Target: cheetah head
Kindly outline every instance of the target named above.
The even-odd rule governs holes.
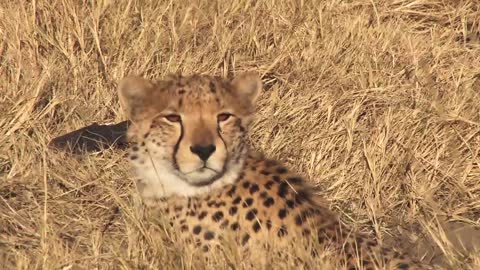
[[[253,73],[245,73],[231,80],[203,75],[182,76],[177,75],[155,82],[136,76],[124,78],[119,85],[119,95],[131,124],[127,133],[128,139],[135,144],[130,150],[130,158],[139,179],[138,186],[143,197],[161,197],[171,195],[194,195],[211,188],[233,182],[242,168],[247,146],[245,141],[246,131],[254,109],[254,102],[261,88],[261,79]]]

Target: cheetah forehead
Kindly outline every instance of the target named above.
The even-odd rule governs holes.
[[[234,96],[231,83],[223,78],[204,75],[183,76],[177,75],[176,76],[172,76],[165,82],[160,82],[160,88],[162,84],[166,84],[168,104],[168,109],[175,111],[189,111],[210,110],[233,109],[242,109],[240,108],[236,108],[233,96]]]
[[[166,96],[163,98],[167,99],[167,104],[162,104],[167,110],[181,112],[198,113],[206,111],[217,112],[215,111],[226,110],[242,115],[246,115],[251,113],[251,105],[249,101],[243,97],[236,95],[235,88],[231,81],[218,77],[195,74],[197,75],[186,76],[176,75],[170,76],[167,80],[163,81],[157,82],[157,87],[165,91]]]
[[[221,110],[241,116],[246,116],[254,113],[254,104],[257,96],[261,89],[262,85],[260,77],[256,74],[250,72],[238,75],[231,80],[213,76],[196,74],[187,76],[179,75],[171,75],[158,81],[151,81],[147,79],[136,76],[129,76],[121,80],[118,89],[120,100],[129,118],[134,122],[141,122],[168,110],[174,113],[189,113],[194,112],[219,113]]]

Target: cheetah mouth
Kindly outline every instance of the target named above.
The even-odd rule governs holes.
[[[190,175],[196,173],[203,173],[209,171],[211,171],[218,174],[221,173],[221,172],[212,168],[208,167],[206,165],[201,167],[188,172],[184,173],[186,175]]]
[[[201,167],[191,171],[184,173],[184,175],[188,177],[187,178],[186,180],[189,184],[193,186],[198,187],[206,186],[211,184],[222,177],[224,173],[224,171],[220,171],[209,167],[205,165]]]

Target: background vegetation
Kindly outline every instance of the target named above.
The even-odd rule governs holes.
[[[149,224],[134,208],[135,191],[123,152],[111,150],[77,157],[50,151],[45,145],[54,137],[95,122],[110,123],[125,120],[115,92],[117,83],[126,74],[140,74],[153,79],[172,72],[192,73],[197,72],[228,76],[246,70],[255,70],[262,74],[265,87],[258,105],[257,119],[251,133],[251,140],[254,147],[289,164],[322,188],[321,194],[345,221],[385,242],[401,246],[416,255],[454,269],[480,269],[480,252],[472,249],[480,240],[480,19],[480,3],[475,0],[369,0],[347,1],[280,0],[74,1],[21,1],[3,0],[0,4],[0,264],[6,269],[147,269],[204,268],[207,264],[193,254],[149,236]],[[216,257],[208,263],[220,268],[249,268],[247,259],[234,255]],[[266,269],[297,269],[295,261],[265,254]]]

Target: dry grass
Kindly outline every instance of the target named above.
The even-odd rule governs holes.
[[[258,118],[251,134],[253,145],[271,156],[283,160],[323,188],[322,194],[347,222],[387,242],[394,242],[421,256],[427,251],[427,261],[435,251],[440,257],[435,259],[454,269],[480,269],[480,253],[467,246],[467,252],[457,253],[459,243],[450,244],[447,237],[459,223],[468,224],[463,235],[469,240],[479,240],[480,203],[480,6],[476,0],[312,1],[193,0],[189,1],[19,1],[7,0],[0,3],[0,262],[4,269],[75,269],[204,268],[204,262],[188,252],[149,236],[149,226],[134,209],[135,192],[122,152],[108,150],[101,154],[73,157],[49,151],[45,146],[53,137],[95,122],[118,122],[124,118],[116,94],[116,84],[125,74],[134,73],[157,79],[170,72],[230,74],[245,70],[257,70],[263,74],[265,88],[260,101]],[[248,267],[248,261],[232,252],[229,256],[212,258],[217,268]],[[297,268],[292,260],[265,255],[268,268],[281,269]]]

